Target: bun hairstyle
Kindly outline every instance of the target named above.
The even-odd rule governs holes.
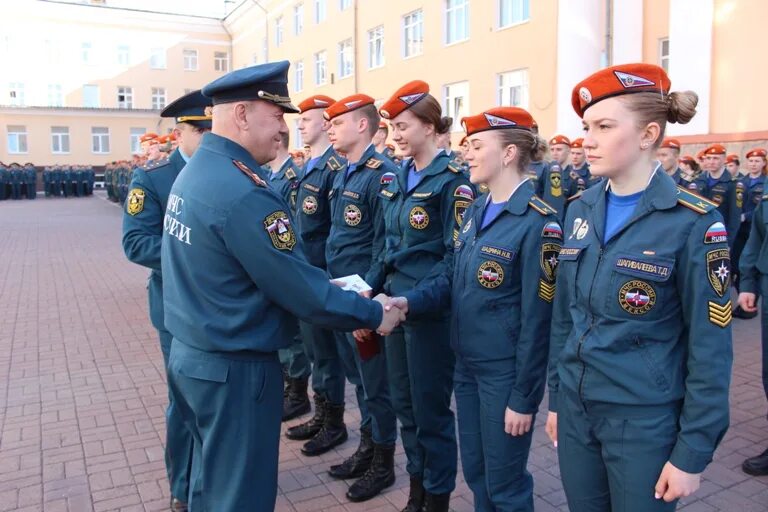
[[[663,96],[657,93],[644,92],[619,96],[620,100],[624,102],[628,109],[636,115],[638,128],[642,129],[651,123],[658,123],[661,129],[659,136],[654,145],[654,149],[658,148],[663,142],[667,122],[681,124],[687,123],[695,116],[698,96],[694,91],[683,91],[681,92],[673,92]]]
[[[498,135],[502,148],[506,148],[509,144],[517,147],[517,158],[518,170],[521,174],[526,172],[531,161],[540,161],[548,148],[547,142],[532,131],[519,129],[502,129],[496,131]]]
[[[442,115],[442,109],[439,103],[431,94],[427,94],[416,103],[411,106],[408,110],[424,124],[430,124],[434,126],[436,134],[444,134],[449,132],[453,124],[453,118]]]
[[[692,91],[684,91],[682,92],[671,92],[667,98],[668,110],[667,121],[673,123],[686,124],[693,118],[696,113],[696,108],[698,101],[698,95]]]

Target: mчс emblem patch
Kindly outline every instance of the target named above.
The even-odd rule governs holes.
[[[656,302],[656,295],[655,291],[651,285],[643,281],[637,280],[632,280],[624,284],[619,291],[619,304],[624,310],[633,315],[638,315],[645,314],[653,308]]]
[[[719,249],[711,251],[706,254],[707,272],[710,283],[713,289],[719,297],[723,297],[728,291],[730,287],[731,274],[730,267],[730,254],[728,249]]]
[[[276,211],[265,218],[264,223],[265,228],[274,247],[279,250],[292,250],[296,243],[296,237],[291,225],[291,222],[286,212],[282,211]]]
[[[126,200],[127,209],[127,213],[134,216],[143,211],[145,196],[145,191],[139,188],[131,189]]]
[[[421,206],[416,206],[410,211],[409,216],[409,221],[411,226],[416,229],[422,230],[426,228],[429,224],[430,219],[428,213]]]
[[[477,277],[480,284],[484,287],[490,289],[496,288],[502,284],[504,279],[504,271],[500,264],[494,261],[485,261],[478,267]]]

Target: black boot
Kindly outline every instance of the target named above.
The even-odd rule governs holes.
[[[394,462],[394,457],[395,445],[390,446],[374,444],[374,456],[370,466],[363,476],[350,487],[346,494],[347,498],[353,502],[360,502],[368,500],[378,495],[385,489],[393,485],[395,481]]]
[[[307,391],[308,383],[308,377],[298,378],[299,379],[288,378],[288,385],[286,393],[284,397],[282,421],[287,421],[307,413],[311,410],[311,407]]]
[[[733,317],[744,319],[751,319],[757,316],[757,311],[753,312],[748,312],[744,310],[741,306],[737,306],[733,311]]]
[[[357,450],[348,458],[340,464],[331,466],[329,473],[333,478],[344,479],[359,478],[368,470],[374,458],[374,445],[372,439],[371,427],[361,428],[361,434],[360,443]]]
[[[408,501],[405,508],[400,512],[421,512],[424,510],[425,492],[422,479],[419,477],[410,476],[410,488]]]
[[[425,504],[424,512],[449,512],[450,493],[440,494],[436,494],[426,493]]]
[[[187,512],[188,508],[186,503],[183,502],[177,498],[171,498],[170,509],[171,512]]]
[[[763,476],[768,475],[768,448],[762,454],[745,460],[742,466],[743,471],[748,474],[754,476]]]
[[[313,417],[308,421],[298,425],[288,428],[286,432],[286,438],[293,440],[305,440],[313,438],[319,432],[323,425],[325,420],[327,400],[323,396],[315,394],[313,397],[315,405],[315,412]]]
[[[344,410],[344,404],[336,404],[326,403],[326,409],[325,420],[321,428],[315,436],[311,439],[301,448],[301,452],[307,456],[317,456],[325,453],[346,441],[348,437],[347,430],[343,420]]]

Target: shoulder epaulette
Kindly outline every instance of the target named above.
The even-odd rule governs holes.
[[[266,188],[267,186],[266,182],[261,178],[244,163],[238,160],[232,160],[234,165],[242,172],[252,180],[257,186]]]
[[[141,167],[142,170],[149,171],[165,165],[170,161],[166,158],[164,159],[151,161],[146,163],[142,166]]]
[[[459,174],[462,173],[462,168],[458,165],[453,161],[452,161],[448,163],[448,168],[451,172]]]
[[[705,214],[717,208],[717,204],[704,197],[692,192],[685,188],[678,186],[678,195],[677,199],[678,203],[700,214]]]
[[[580,191],[575,194],[567,198],[567,202],[571,202],[581,197],[583,193],[583,191]]]
[[[292,168],[288,168],[285,173],[286,178],[290,180],[292,180],[296,178],[297,176],[295,172]]]
[[[374,169],[378,169],[383,163],[383,161],[375,158],[370,158],[366,163],[366,167]]]
[[[335,156],[336,155],[332,156],[328,159],[327,164],[333,171],[337,171],[340,170],[343,166]]]
[[[530,200],[528,204],[535,210],[539,212],[540,214],[545,215],[554,214],[558,212],[552,207],[536,195],[533,195]]]

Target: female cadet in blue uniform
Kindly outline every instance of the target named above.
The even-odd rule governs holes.
[[[757,302],[759,295],[764,299],[761,314],[762,371],[762,381],[765,394],[768,399],[768,309],[765,305],[765,300],[768,295],[768,195],[763,188],[763,193],[759,198],[756,206],[751,215],[751,226],[748,240],[742,254],[739,268],[740,280],[739,308],[747,314],[755,315],[757,311]],[[743,472],[755,476],[763,476],[768,475],[768,448],[760,454],[745,460],[742,465]],[[758,169],[765,171],[767,150],[758,147],[747,154],[750,175]]]
[[[453,248],[464,213],[475,197],[474,190],[461,170],[437,144],[437,135],[449,131],[453,120],[441,116],[441,109],[436,99],[429,94],[429,85],[422,81],[412,81],[400,88],[380,109],[381,116],[390,121],[394,141],[408,158],[396,174],[384,173],[381,195],[385,226],[385,248],[365,278],[375,291],[383,290],[387,295],[398,295],[420,282],[429,283],[451,266]],[[444,311],[429,319],[407,322],[386,338],[385,344],[392,403],[401,424],[401,434],[408,461],[406,468],[411,478],[410,498],[405,510],[409,512],[420,510],[426,498],[427,510],[447,510],[450,494],[455,486],[457,459],[454,418],[450,405],[453,383],[454,357],[449,345],[449,311]]]
[[[148,285],[148,293],[150,320],[158,331],[164,366],[167,372],[171,348],[172,335],[164,326],[163,297],[163,283],[161,271],[161,244],[165,211],[173,182],[199,146],[202,134],[211,129],[211,115],[205,108],[210,108],[211,102],[198,90],[181,97],[170,104],[160,113],[161,117],[172,117],[177,124],[174,130],[178,132],[179,148],[166,160],[152,162],[146,166],[134,170],[124,214],[122,243],[125,254],[130,261],[151,269]],[[169,404],[166,412],[167,436],[165,455],[166,468],[170,485],[172,510],[185,510],[190,488],[190,476],[193,444],[191,432],[184,426],[174,395],[169,388]]]
[[[670,92],[670,82],[664,70],[651,64],[627,64],[601,70],[575,86],[572,95],[573,108],[583,120],[586,150],[593,174],[606,178],[606,185],[590,188],[568,207],[552,322],[549,382],[550,395],[547,431],[558,448],[561,476],[571,512],[649,512],[674,510],[678,498],[693,493],[729,423],[728,393],[732,359],[729,249],[723,223],[715,204],[679,187],[653,161],[668,122],[687,123],[694,114],[698,96],[691,92]]]
[[[714,144],[704,150],[704,164],[706,169],[689,188],[690,189],[714,202],[723,217],[723,221],[729,237],[729,247],[733,247],[741,220],[741,209],[737,193],[737,187],[738,181],[734,180],[730,173],[726,171],[725,164],[726,148],[719,144]]]
[[[192,488],[202,493],[191,495],[190,510],[271,512],[275,506],[282,394],[282,373],[276,350],[288,346],[296,332],[296,317],[340,329],[372,328],[388,333],[401,317],[383,313],[381,305],[330,284],[325,272],[307,263],[285,202],[254,170],[275,158],[282,133],[289,131],[282,113],[297,111],[287,94],[287,61],[236,70],[203,87],[203,93],[213,100],[213,127],[172,186],[165,217],[161,259],[164,284],[165,326],[173,335],[168,377],[185,422],[195,438],[195,459]]]
[[[418,287],[387,303],[405,310],[410,320],[451,308],[451,344],[457,359],[454,380],[462,463],[465,479],[474,495],[475,510],[479,512],[533,511],[533,480],[526,467],[532,436],[534,417],[544,393],[552,302],[555,291],[555,272],[563,235],[554,210],[535,195],[533,182],[525,176],[530,159],[546,144],[531,131],[532,119],[527,111],[513,107],[500,107],[463,120],[469,142],[466,157],[474,184],[486,184],[490,193],[481,197],[468,209],[463,226],[455,245],[453,264],[436,284]]]

